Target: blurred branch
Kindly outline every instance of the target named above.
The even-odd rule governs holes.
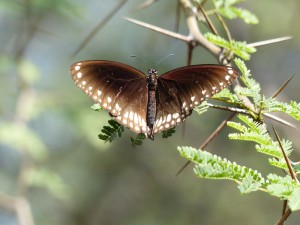
[[[82,42],[78,48],[77,48],[73,54],[74,57],[81,49],[85,47],[85,46],[95,35],[114,15],[123,7],[128,0],[121,0],[109,13],[88,35]]]
[[[18,216],[18,220],[20,224],[21,225],[34,225],[34,223],[33,219],[30,205],[27,199],[26,198],[18,197],[20,198],[16,198],[15,205],[15,209]]]
[[[15,209],[15,204],[16,198],[8,195],[2,192],[0,192],[0,205],[9,210],[12,211]]]

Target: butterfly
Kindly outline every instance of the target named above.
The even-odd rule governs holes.
[[[118,122],[136,133],[143,133],[149,138],[153,140],[155,134],[170,129],[183,122],[187,116],[191,115],[193,108],[199,105],[205,100],[229,85],[235,80],[238,75],[238,71],[234,68],[220,65],[195,65],[187,66],[171,70],[159,76],[156,69],[152,68],[148,70],[148,75],[135,68],[125,64],[117,62],[104,60],[91,60],[77,62],[71,65],[70,70],[74,83],[103,108],[109,112],[110,116]]]

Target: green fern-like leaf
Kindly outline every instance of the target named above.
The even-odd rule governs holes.
[[[208,105],[207,107],[207,101],[203,101],[200,105],[195,107],[194,110],[195,111],[200,115],[207,111],[209,107]]]
[[[284,170],[287,170],[288,168],[286,163],[285,160],[276,158],[269,158],[269,164],[276,167],[280,168]]]
[[[123,132],[124,132],[124,127],[117,122],[118,121],[112,120],[108,120],[109,126],[104,126],[101,130],[102,133],[98,135],[99,139],[103,140],[105,142],[112,142],[117,136],[120,137],[121,137]]]
[[[200,150],[195,149],[190,147],[177,147],[181,155],[196,164],[194,168],[195,174],[199,177],[213,179],[226,179],[233,180],[245,187],[248,186],[248,187],[252,186],[253,188],[245,188],[248,190],[254,190],[254,185],[257,189],[262,184],[264,183],[264,179],[261,174],[256,171],[246,167],[238,165],[235,163],[233,163],[228,160],[212,154],[208,152]],[[245,176],[251,176],[251,185],[248,180],[244,180]],[[247,181],[248,183],[242,184]]]
[[[233,6],[236,4],[242,1],[243,0],[216,0],[212,1],[214,2],[217,12],[221,14],[223,16],[229,19],[241,18],[242,19],[248,24],[255,24],[259,23],[259,21],[257,17],[254,14],[247,10],[237,7]]]
[[[240,123],[231,121],[227,122],[228,126],[240,131],[240,133],[233,133],[229,134],[229,139],[248,141],[254,142],[256,143],[255,147],[258,152],[265,154],[272,157],[269,161],[270,165],[276,166],[277,167],[286,169],[286,163],[283,156],[282,151],[277,141],[273,141],[268,132],[265,125],[261,123],[256,122],[252,119],[247,116],[241,115],[237,117],[247,125],[243,125]],[[291,155],[292,149],[292,143],[288,140],[282,138],[281,143],[283,148],[287,156]]]
[[[297,120],[300,121],[300,103],[294,102],[296,101],[291,101],[289,104],[287,103],[280,102],[273,98],[269,98],[267,102],[265,111],[270,112],[280,112],[285,113]]]
[[[165,138],[171,137],[176,131],[175,129],[176,129],[174,126],[173,128],[166,130],[162,132],[162,137]]]
[[[274,196],[278,197],[282,199],[288,199],[292,194],[295,189],[299,188],[299,186],[290,176],[282,177],[275,174],[270,174],[267,176],[269,184],[266,187],[269,193]]]
[[[288,204],[291,210],[293,211],[300,210],[300,187],[299,187],[295,189],[294,190],[292,194],[288,200]]]
[[[240,77],[241,81],[242,80],[246,87],[242,87],[238,89],[236,89],[236,93],[241,96],[244,96],[251,97],[256,105],[260,106],[262,101],[263,101],[263,96],[260,94],[261,88],[258,82],[257,82],[252,78],[250,70],[248,70],[245,64],[241,59],[235,58],[234,61],[235,63],[238,67],[241,70],[242,74]]]
[[[131,138],[132,146],[134,147],[142,145],[142,144],[146,137],[144,133],[140,133],[139,135],[138,133],[135,139],[131,137],[130,140]]]
[[[252,179],[254,178],[248,174],[242,179],[243,180],[239,183],[238,188],[242,194],[251,193],[249,192],[257,191],[261,186],[261,182],[256,182]]]
[[[249,60],[250,58],[250,54],[251,54],[257,51],[256,50],[254,47],[249,47],[246,42],[240,42],[232,40],[231,42],[227,41],[221,37],[219,36],[217,36],[211,33],[206,33],[205,36],[210,42],[214,43],[214,44],[227,49],[231,51],[235,54],[244,59],[245,60]]]
[[[100,106],[101,105],[97,103],[93,105],[92,104],[91,108],[96,111],[101,111],[104,109]]]

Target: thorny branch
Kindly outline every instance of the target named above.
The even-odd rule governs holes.
[[[180,3],[183,9],[186,16],[186,23],[189,30],[190,36],[185,36],[174,32],[168,31],[158,27],[128,18],[126,20],[143,26],[166,35],[167,35],[185,42],[187,45],[188,54],[188,58],[187,63],[191,62],[192,52],[197,45],[201,45],[219,60],[221,64],[227,64],[227,61],[222,61],[222,49],[207,40],[199,29],[197,17],[198,10],[192,4],[189,0],[180,0]],[[222,130],[226,123],[230,120],[236,115],[237,111],[233,111],[231,115],[222,122],[218,127],[210,136],[199,148],[202,149]],[[263,41],[251,44],[248,45],[254,47],[262,46],[273,43],[277,42],[291,39],[291,37],[284,37],[271,40]],[[253,111],[253,112],[257,112],[254,107],[251,101],[246,97],[242,97],[241,99],[247,108]],[[283,224],[287,217],[291,214],[291,210],[287,208],[284,212],[281,219],[276,224]],[[266,116],[284,124],[289,125],[289,123],[268,113],[264,116]],[[227,33],[230,39],[231,36],[224,21],[217,15]],[[290,80],[290,79],[274,94],[273,98],[274,97],[279,94],[281,90],[285,87]],[[186,161],[188,162],[177,172],[175,176],[176,176],[187,167],[190,161]],[[203,15],[204,14],[205,21],[209,23],[209,21],[204,12],[200,4],[199,8]],[[239,88],[240,85],[238,81],[233,84],[234,88]],[[210,23],[208,27],[213,27]]]

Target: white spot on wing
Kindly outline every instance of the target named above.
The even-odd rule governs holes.
[[[167,117],[167,122],[170,122],[171,120],[171,116],[172,118],[171,114],[168,114]]]
[[[77,77],[79,80],[82,76],[82,73],[80,72],[77,73]]]
[[[134,114],[131,110],[129,113],[129,118],[132,122]]]
[[[140,127],[139,126],[135,126],[135,130],[139,132],[140,132]]]
[[[139,120],[138,119],[138,114],[136,112],[134,115],[134,123],[137,124],[138,124]]]
[[[174,115],[173,113],[173,118],[176,119],[179,117],[179,113],[175,113]]]
[[[124,118],[128,118],[129,116],[128,110],[124,115]]]
[[[78,63],[76,67],[75,65],[75,69],[76,71],[80,70],[80,67]]]
[[[225,81],[226,79],[227,81],[230,79],[230,75],[226,75],[225,77]]]

